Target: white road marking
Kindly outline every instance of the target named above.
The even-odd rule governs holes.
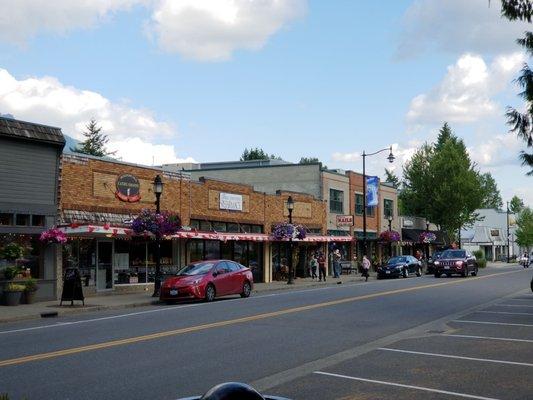
[[[525,339],[506,338],[496,337],[479,336],[473,335],[450,334],[442,334],[439,336],[449,337],[462,338],[483,339],[490,340],[507,341],[516,342],[533,343],[533,340]]]
[[[482,324],[493,325],[513,326],[532,327],[533,327],[533,324],[526,324],[510,323],[492,322],[482,321],[462,320],[453,320],[449,322],[462,323]]]
[[[501,360],[489,359],[459,356],[445,354],[433,353],[422,352],[406,350],[389,348],[378,348],[377,350],[394,352],[410,354],[429,356],[436,357],[456,359],[485,362],[494,363],[513,365],[525,366],[529,367],[533,367],[533,364],[529,363],[517,362]]]
[[[527,301],[531,302],[532,300],[533,299],[521,298],[510,298],[506,300],[517,301]]]
[[[486,313],[495,314],[514,315],[522,315],[533,316],[533,313],[514,312],[493,311],[489,311],[482,310],[478,311],[475,311],[475,313]]]
[[[494,306],[498,306],[513,307],[533,307],[533,305],[517,304],[494,304]]]
[[[389,382],[377,380],[363,378],[318,371],[313,372],[317,374],[340,378],[365,382],[398,387],[423,391],[427,392],[436,393],[455,396],[465,398],[481,400],[498,400],[498,399],[480,396],[473,395],[462,393],[430,388],[418,386],[402,384],[393,382]]]

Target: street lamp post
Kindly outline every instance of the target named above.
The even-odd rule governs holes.
[[[507,263],[510,263],[510,241],[509,222],[509,202],[505,203],[507,204],[506,217],[507,217],[506,221],[507,225]]]
[[[294,284],[293,271],[293,251],[292,234],[289,238],[289,256],[288,263],[289,275],[287,284],[292,285],[290,284]],[[292,224],[292,214],[294,207],[294,202],[292,198],[292,196],[289,196],[287,200],[287,205],[289,220],[289,224],[293,225]]]
[[[425,257],[427,261],[429,258],[429,243],[426,243],[426,247],[425,252],[426,252]],[[429,222],[426,218],[426,233],[430,232],[429,231]]]
[[[367,187],[366,178],[366,157],[369,156],[375,155],[384,151],[390,150],[389,156],[387,158],[391,164],[395,158],[392,152],[392,146],[388,147],[390,148],[385,148],[372,153],[367,154],[364,150],[362,154],[363,162],[363,255],[367,256],[367,249],[366,226],[366,211],[367,206],[366,193],[366,185]]]
[[[393,217],[392,215],[388,215],[388,228],[390,233],[392,230],[392,225]],[[389,241],[389,256],[392,257],[392,241]],[[390,237],[389,238],[390,240]]]
[[[159,295],[161,283],[160,258],[160,234],[158,233],[155,238],[156,242],[155,256],[156,260],[154,283],[154,291],[151,297],[158,297]],[[156,197],[155,206],[156,204],[156,214],[160,214],[160,198],[162,194],[163,190],[163,183],[160,175],[157,175],[153,182],[153,190]]]

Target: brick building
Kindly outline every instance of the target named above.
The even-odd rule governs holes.
[[[61,223],[71,240],[64,250],[64,266],[79,265],[87,291],[143,289],[153,281],[155,272],[154,241],[144,237],[134,237],[128,226],[142,208],[153,208],[155,197],[152,191],[152,183],[156,175],[161,175],[164,185],[160,210],[176,213],[181,217],[183,229],[171,239],[161,241],[161,260],[163,273],[173,273],[189,262],[201,259],[228,258],[251,267],[256,282],[270,282],[288,255],[288,243],[271,241],[269,234],[276,223],[287,221],[288,215],[286,200],[290,194],[295,202],[293,222],[304,225],[310,233],[307,238],[296,244],[296,276],[305,276],[307,259],[310,252],[319,249],[327,251],[326,242],[333,240],[327,234],[326,203],[308,194],[279,191],[273,195],[255,191],[252,186],[205,178],[192,181],[188,173],[165,171],[157,167],[148,167],[79,155],[63,155],[60,196],[61,206]],[[236,202],[232,207],[225,206],[227,197]],[[122,193],[124,187],[135,188],[133,197],[129,191]]]

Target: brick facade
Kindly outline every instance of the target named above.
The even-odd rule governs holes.
[[[152,191],[152,182],[157,173],[162,176],[164,187],[161,203],[161,210],[178,213],[184,226],[188,226],[191,219],[232,222],[263,225],[265,233],[270,233],[271,227],[276,223],[287,220],[286,200],[290,194],[296,203],[292,221],[302,224],[311,229],[318,229],[326,233],[326,203],[306,194],[283,192],[271,195],[255,191],[252,186],[225,182],[212,179],[201,179],[198,183],[179,175],[164,172],[160,169],[86,157],[67,155],[63,157],[60,196],[61,209],[130,215],[138,213],[141,209],[154,207],[155,197]],[[141,200],[136,203],[130,203],[119,200],[115,195],[115,181],[122,174],[130,174],[136,177],[140,183]],[[221,192],[243,195],[243,211],[219,210],[219,196]]]

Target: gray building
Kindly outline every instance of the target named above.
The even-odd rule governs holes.
[[[58,251],[55,245],[45,245],[39,242],[39,234],[55,224],[58,213],[58,193],[60,156],[65,143],[61,129],[53,127],[0,117],[0,272],[8,266],[15,265],[31,271],[31,276],[38,279],[39,288],[36,294],[37,299],[56,299],[57,288],[56,279],[58,273],[55,269],[61,267],[57,262]],[[15,259],[4,251],[7,247],[12,248],[13,244],[23,250],[23,256]],[[4,274],[0,274],[2,280]]]
[[[507,212],[503,210],[491,209],[479,209],[475,211],[479,216],[480,220],[475,222],[472,227],[461,231],[461,239],[463,246],[470,251],[481,250],[483,251],[487,260],[492,261],[504,261],[507,257]],[[516,225],[515,218],[515,214],[509,213],[509,256],[513,258],[520,254],[520,249],[515,240]]]

